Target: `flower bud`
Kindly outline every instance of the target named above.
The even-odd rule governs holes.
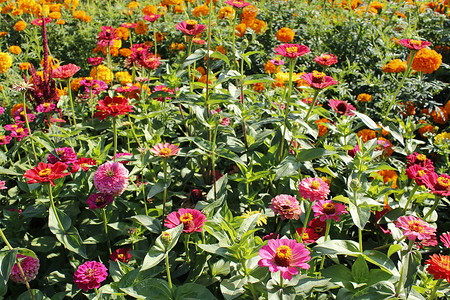
[[[172,240],[172,236],[171,233],[167,232],[168,231],[163,231],[161,234],[161,240],[165,247],[166,247],[170,244]]]

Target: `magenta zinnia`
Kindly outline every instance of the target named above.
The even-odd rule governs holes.
[[[414,216],[400,216],[395,222],[395,226],[403,230],[403,235],[407,237],[408,240],[429,240],[435,235],[436,229],[432,227],[426,222]]]
[[[104,194],[100,193],[95,193],[90,196],[89,197],[86,202],[91,210],[105,207],[105,206],[113,201],[114,197],[111,195]]]
[[[325,221],[329,219],[332,219],[339,223],[340,218],[339,216],[345,213],[348,213],[344,204],[338,202],[334,202],[330,200],[318,200],[317,203],[312,206],[312,210],[315,212],[314,217],[319,217],[320,222],[321,221]]]
[[[314,61],[323,66],[330,66],[337,63],[338,61],[336,56],[332,54],[323,54],[314,58]]]
[[[326,75],[322,72],[314,71],[312,73],[308,73],[304,74],[301,76],[309,85],[315,89],[323,89],[332,85],[335,85],[339,83],[331,77]]]
[[[282,195],[278,195],[271,200],[273,204],[269,207],[274,211],[275,215],[280,215],[282,220],[287,219],[294,219],[298,220],[299,216],[301,213],[299,203],[296,197],[284,194],[280,194]]]
[[[286,44],[288,43],[277,46],[274,50],[276,54],[284,57],[291,58],[296,58],[300,56],[302,56],[310,52],[310,50],[307,46],[303,45],[295,44]]]
[[[332,99],[329,101],[329,105],[336,113],[347,116],[352,116],[354,115],[354,111],[357,109],[354,106],[345,101],[340,100],[336,99]]]
[[[306,263],[312,258],[309,255],[310,251],[302,244],[294,240],[286,239],[268,239],[268,245],[263,246],[259,251],[259,256],[261,258],[258,263],[260,267],[269,267],[269,272],[276,272],[280,271],[283,278],[288,280],[292,280],[292,275],[296,275],[299,273],[298,268],[305,269],[309,269],[310,265]]]
[[[94,184],[97,189],[102,193],[108,195],[116,196],[120,196],[124,191],[127,187],[129,182],[129,173],[123,164],[117,162],[109,161],[98,167],[98,168],[94,175]]]
[[[72,64],[67,64],[69,65],[64,65],[57,68],[53,70],[52,77],[65,80],[63,79],[68,79],[72,77],[76,73],[80,70],[80,67],[76,65]]]
[[[438,195],[443,196],[445,197],[450,196],[450,176],[446,174],[441,174],[438,178],[436,173],[434,180],[434,184],[431,190],[432,193]]]
[[[59,161],[68,165],[77,161],[77,155],[74,151],[73,148],[68,147],[64,147],[62,148],[56,148],[55,151],[59,158],[58,158],[51,153],[49,155],[47,158],[47,162],[53,164]]]
[[[311,201],[325,200],[330,192],[329,185],[320,178],[314,178],[310,177],[302,180],[299,185],[299,190],[300,196]]]
[[[104,281],[108,275],[107,273],[107,269],[102,263],[94,261],[88,261],[78,267],[73,277],[74,283],[77,284],[78,288],[84,290],[82,291],[87,291],[91,289],[98,288],[100,287],[100,283]]]
[[[177,145],[175,145],[168,143],[160,143],[156,145],[151,149],[150,148],[150,152],[156,156],[161,156],[159,157],[167,158],[171,156],[177,155],[180,149]]]
[[[26,278],[27,283],[35,278],[38,272],[40,266],[39,259],[33,257],[20,254],[17,254],[17,258],[20,260],[20,264],[22,268]],[[17,264],[16,262],[11,270],[10,276],[9,278],[13,281],[17,283],[20,283],[25,284],[25,281],[23,277]]]
[[[223,3],[228,4],[234,7],[241,8],[248,6],[252,5],[251,4],[247,2],[244,2],[244,0],[228,0]]]
[[[411,50],[416,51],[417,51],[430,45],[431,45],[431,42],[419,40],[409,39],[403,39],[399,40],[399,43],[404,46]]]
[[[186,209],[180,208],[178,211],[170,213],[165,221],[164,226],[170,228],[174,228],[182,223],[184,226],[183,233],[201,232],[204,222],[206,222],[206,217],[201,211],[194,209]]]
[[[202,32],[206,27],[206,26],[202,24],[198,24],[197,21],[191,20],[186,20],[188,21],[184,21],[176,25],[175,28],[179,30],[184,33],[184,34],[193,36],[198,34]]]

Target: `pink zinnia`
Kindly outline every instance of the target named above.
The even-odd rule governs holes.
[[[284,57],[291,58],[296,58],[300,56],[302,56],[310,52],[310,50],[307,46],[303,45],[295,44],[290,44],[286,43],[278,46],[274,49],[276,54]]]
[[[332,85],[335,85],[339,83],[331,77],[324,74],[323,72],[314,71],[311,73],[307,73],[302,75],[301,77],[312,87],[316,89],[323,89]]]
[[[103,26],[101,27],[101,31],[99,34],[97,38],[97,46],[102,47],[106,47],[111,46],[114,44],[114,40],[120,40],[119,36],[116,33],[114,28],[110,26]]]
[[[429,240],[435,235],[436,229],[432,227],[426,222],[414,216],[400,216],[395,222],[395,226],[403,230],[403,235],[407,237],[408,240]]]
[[[167,87],[163,85],[157,85],[152,92],[153,93],[158,92],[156,91],[161,91],[169,93],[173,95],[174,95],[174,90]],[[170,97],[159,97],[154,99],[161,102],[165,102],[166,99],[169,100],[173,99]]]
[[[315,212],[314,217],[319,217],[320,221],[325,221],[328,219],[332,219],[336,221],[337,222],[339,222],[340,218],[339,216],[345,213],[348,213],[344,204],[338,202],[334,202],[330,200],[320,200],[315,204],[313,205],[312,210]]]
[[[403,39],[399,40],[399,43],[404,46],[411,50],[416,51],[417,51],[428,46],[432,44],[431,42],[419,40],[407,39]]]
[[[289,219],[294,219],[298,220],[301,211],[298,200],[297,201],[296,197],[284,194],[280,194],[282,195],[278,195],[271,200],[272,204],[270,208],[274,211],[275,215],[280,215],[282,220]]]
[[[59,67],[53,70],[53,74],[52,76],[53,78],[64,79],[68,79],[70,78],[81,69],[80,67],[74,64],[68,64]]]
[[[127,160],[122,160],[125,158],[131,157],[130,158],[133,156],[131,153],[123,152],[125,153],[117,153],[116,155],[116,159],[120,158],[121,156],[122,158],[123,159],[118,161],[118,162],[123,164],[127,164],[131,161]],[[123,157],[124,156],[126,157]]]
[[[7,189],[6,185],[5,187],[6,182],[4,181],[0,181],[0,190],[3,189]]]
[[[440,237],[440,240],[444,245],[446,248],[450,248],[450,234],[449,232],[445,232],[447,233],[443,233]]]
[[[40,266],[39,259],[33,257],[20,254],[17,254],[17,258],[20,260],[20,264],[24,273],[27,282],[34,280],[38,272]],[[16,262],[11,270],[10,279],[15,282],[25,284],[25,281],[19,269],[19,268]]]
[[[245,0],[228,0],[223,3],[230,5],[234,7],[241,8],[252,5],[249,3],[243,1]]]
[[[59,158],[59,159],[51,153],[49,155],[47,158],[47,162],[53,164],[54,164],[59,161],[65,163],[65,164],[69,164],[73,163],[77,161],[77,153],[75,153],[73,149],[69,147],[64,147],[62,148],[56,148],[55,151]]]
[[[28,136],[29,132],[28,128],[25,128],[21,127],[11,132],[10,136],[13,137],[15,137],[19,140],[17,141],[21,141],[24,137]]]
[[[51,112],[56,108],[56,104],[52,103],[51,103],[45,102],[47,103],[40,104],[36,109],[37,112],[46,113]]]
[[[206,26],[202,24],[198,24],[197,21],[191,20],[186,20],[188,21],[184,21],[176,25],[175,28],[187,35],[192,35],[190,36],[196,35],[202,32],[206,27]]]
[[[143,18],[143,20],[151,22],[154,22],[160,18],[162,16],[159,14],[152,14],[150,15],[145,15]]]
[[[201,211],[194,209],[186,209],[180,208],[178,211],[170,213],[165,221],[164,226],[170,228],[174,228],[182,223],[184,226],[183,233],[201,232],[203,226],[206,221],[206,217]]]
[[[93,66],[97,66],[101,64],[103,62],[104,58],[105,57],[92,57],[87,59],[87,62]]]
[[[159,157],[167,158],[171,156],[177,155],[180,149],[177,145],[175,145],[168,143],[160,143],[156,145],[151,149],[150,148],[150,152],[156,156],[161,156]]]
[[[98,168],[94,175],[94,185],[101,193],[114,196],[120,196],[124,191],[127,187],[129,182],[129,173],[123,164],[117,162],[109,161],[98,167]]]
[[[284,61],[278,58],[277,58],[270,60],[271,63],[277,66],[284,65],[285,63]]]
[[[112,202],[114,198],[112,195],[110,195],[99,193],[95,193],[90,196],[89,197],[86,202],[91,210],[101,208],[106,207],[106,205]]]
[[[84,290],[82,291],[87,291],[91,289],[98,288],[100,287],[100,283],[104,281],[108,277],[107,269],[102,263],[94,261],[88,261],[83,264],[79,266],[74,274],[73,279],[75,284],[77,284],[78,288]]]
[[[309,269],[310,265],[306,263],[311,259],[310,252],[303,244],[299,243],[295,240],[285,239],[269,239],[267,245],[263,246],[259,251],[259,256],[261,258],[258,263],[260,267],[269,267],[269,272],[276,272],[280,271],[283,278],[287,280],[292,280],[292,275],[296,275],[299,273],[298,268],[305,269]]]
[[[446,174],[441,174],[438,178],[436,174],[433,182],[434,184],[431,190],[432,193],[438,195],[445,197],[450,196],[450,176]]]
[[[353,116],[354,114],[354,112],[353,111],[357,109],[352,105],[345,101],[340,100],[336,99],[332,99],[329,101],[329,105],[336,113],[347,116]]]
[[[5,145],[10,143],[12,139],[12,137],[10,136],[0,135],[0,145]]]
[[[416,183],[420,186],[425,185],[428,189],[433,189],[435,180],[437,176],[435,172],[423,167],[418,164],[416,164],[409,166],[406,170],[406,174],[410,179],[414,179]]]
[[[299,185],[299,190],[300,196],[311,201],[325,200],[330,192],[329,185],[320,178],[314,178],[310,177],[302,180]]]
[[[417,164],[424,168],[425,168],[429,171],[434,171],[435,169],[432,161],[425,156],[427,155],[416,153],[418,152],[414,152],[414,153],[407,156],[407,168],[415,164]]]
[[[337,63],[338,61],[336,56],[332,54],[323,54],[314,58],[314,61],[323,66],[330,66]]]

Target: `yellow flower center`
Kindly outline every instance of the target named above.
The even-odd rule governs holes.
[[[44,169],[40,171],[39,170],[39,174],[38,172],[39,176],[43,176],[41,177],[48,176],[51,172],[52,171],[48,168],[47,168],[45,169]]]
[[[421,46],[422,42],[421,40],[410,40],[410,42],[412,45],[416,45]]]
[[[287,53],[293,53],[298,51],[298,47],[294,46],[290,47],[287,47],[286,49]]]
[[[419,177],[425,176],[426,175],[426,171],[424,170],[419,170],[417,174]]]
[[[44,107],[46,108],[50,106],[50,103],[44,103],[43,106]]]
[[[104,198],[102,196],[98,196],[96,200],[96,203],[103,203],[104,202]]]
[[[443,177],[439,177],[437,180],[438,184],[448,189],[449,187],[450,189],[450,179]]]
[[[422,223],[416,220],[414,221],[409,222],[408,228],[412,231],[419,232],[419,233],[423,233],[425,230],[423,229],[425,229]]]
[[[292,251],[290,247],[286,245],[280,245],[276,250],[275,263],[280,266],[287,267],[290,265],[290,260],[292,256]]]
[[[164,155],[170,155],[172,151],[171,150],[170,148],[162,148],[160,151],[161,154]]]
[[[193,221],[193,215],[189,213],[186,213],[180,216],[180,221],[184,224],[188,223],[192,221]]]
[[[0,135],[0,140],[6,139],[5,138],[5,136],[4,135]]]
[[[308,240],[309,238],[309,234],[306,232],[304,232],[302,236],[302,240]]]
[[[422,154],[418,154],[416,157],[417,160],[422,161],[426,161],[427,158],[426,155]]]
[[[313,77],[316,79],[321,79],[325,77],[325,73],[316,71],[313,71]]]
[[[336,212],[335,205],[332,203],[325,203],[323,206],[323,212],[326,214],[334,214]]]
[[[326,55],[322,55],[322,58],[326,60],[330,59],[332,57],[330,55],[324,54]]]
[[[311,183],[311,188],[315,189],[319,189],[320,187],[320,182],[319,182],[315,180],[314,179]]]
[[[115,175],[114,171],[110,170],[109,169],[106,173],[107,176],[112,177]]]
[[[124,255],[122,254],[118,254],[117,256],[119,260],[122,260],[124,257]]]
[[[25,130],[23,128],[19,128],[15,131],[20,134]]]

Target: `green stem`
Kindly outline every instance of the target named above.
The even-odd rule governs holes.
[[[233,69],[237,69],[236,58],[236,35],[235,31],[237,20],[238,13],[236,12],[233,20],[232,33],[232,52],[233,64],[232,62]]]
[[[106,209],[104,208],[102,208],[102,212],[104,221],[104,228],[105,234],[107,241],[108,249],[110,254],[112,254],[111,245],[110,241],[108,237],[108,222],[106,213]]]
[[[30,139],[34,155],[35,161],[37,161],[37,157],[35,148],[33,139],[32,134],[29,123],[27,115],[26,103],[26,99],[24,91],[23,93],[22,91],[23,108],[24,116]]]
[[[442,278],[439,278],[433,289],[429,299],[432,300],[436,299],[437,297],[437,291],[443,280]]]
[[[395,295],[398,296],[399,296],[402,288],[403,282],[403,274],[407,273],[408,272],[409,258],[409,253],[411,250],[414,244],[414,240],[409,240],[408,247],[406,254],[407,255],[405,261],[405,263],[403,263],[400,272],[400,276],[398,284],[396,288],[396,292]],[[405,270],[404,272],[404,268],[406,268]]]
[[[436,196],[435,202],[434,203],[430,210],[427,212],[423,218],[423,220],[428,222],[430,221],[426,219],[429,217],[431,217],[432,213],[434,212],[437,207],[439,203],[441,198],[440,196]]]
[[[382,124],[385,125],[387,117],[395,102],[397,96],[404,83],[405,79],[408,77],[411,70],[412,63],[417,52],[418,51],[411,51],[410,54],[410,58],[408,62],[408,64],[403,77],[396,90],[385,113],[383,117],[383,121]]]
[[[166,268],[167,278],[171,292],[172,294],[173,292],[173,287],[171,279],[171,275],[169,261],[169,253],[166,253],[165,258]]]
[[[309,201],[308,209],[307,210],[305,220],[300,237],[300,243],[302,243],[303,235],[305,231],[307,226],[308,226],[309,218],[311,212],[312,206],[312,201]]]
[[[52,193],[52,189],[51,184],[48,184],[48,190],[51,207],[53,211],[59,227],[60,227],[61,231],[65,234],[66,232],[62,224],[62,223],[59,218],[54,201]]]
[[[138,144],[139,148],[142,148],[142,146],[138,139],[134,129],[133,122],[132,124],[130,116],[128,113],[128,118],[132,132],[133,136]]]
[[[326,222],[326,229],[324,238],[324,242],[326,242],[328,238],[329,233],[331,225],[331,219],[327,219]],[[325,255],[322,255],[322,258],[320,266],[320,270],[322,270],[324,265],[325,257]]]
[[[188,65],[188,81],[190,84],[190,91],[192,94],[193,90],[194,81],[191,70],[191,65]],[[189,57],[191,53],[192,49],[193,40],[194,36],[191,36],[187,38],[189,38],[188,47],[188,52],[186,57]],[[195,73],[195,68],[194,71]]]
[[[414,195],[418,188],[419,187],[417,183],[415,181],[415,184],[412,190],[411,191],[406,204],[403,210],[403,214],[404,213],[407,211],[408,207],[412,200]]]
[[[117,132],[116,117],[114,117],[112,118],[113,126],[113,136],[114,148],[113,157],[113,161],[116,161],[117,147]]]
[[[362,254],[363,251],[362,235],[362,229],[358,228],[358,232],[359,244],[359,249]]]
[[[164,221],[165,215],[165,209],[167,194],[167,164],[168,160],[167,158],[163,158],[163,164],[164,180],[164,184],[163,201],[163,211],[162,216]]]
[[[312,111],[312,109],[314,106],[317,98],[320,91],[321,90],[315,90],[312,102],[305,117],[305,122],[307,122]]]
[[[189,246],[190,234],[186,234],[184,241],[185,248],[186,262],[188,266],[190,263]]]
[[[283,281],[282,273],[280,270],[280,286],[282,290],[284,286]]]
[[[217,192],[216,183],[215,164],[215,152],[216,140],[218,129],[218,122],[219,121],[215,122],[214,134],[213,135],[211,156],[212,166],[212,173],[214,192],[214,199],[217,200]]]

